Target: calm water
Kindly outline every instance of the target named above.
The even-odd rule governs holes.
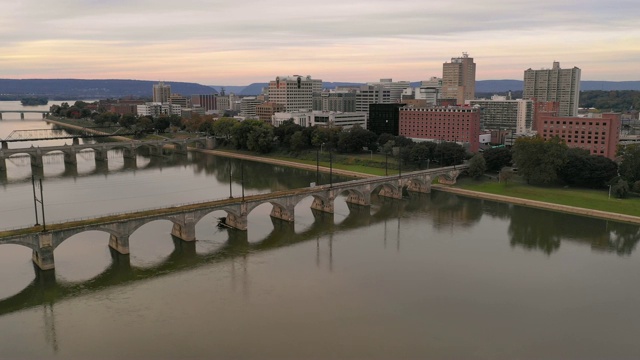
[[[640,264],[635,250],[640,234],[635,226],[437,193],[396,201],[375,199],[371,208],[348,208],[343,198],[337,199],[334,217],[311,213],[309,197],[296,207],[296,222],[293,226],[269,220],[270,205],[262,205],[251,213],[246,234],[215,227],[215,217],[225,215],[216,211],[196,225],[198,242],[186,243],[172,240],[170,222],[158,221],[144,226],[131,236],[131,256],[110,253],[106,234],[93,232],[76,235],[55,250],[56,272],[35,277],[28,249],[12,245],[0,246],[0,358],[161,358],[322,359],[326,358],[573,359],[624,359],[640,357],[637,335],[640,330],[640,288],[636,285]],[[96,169],[92,156],[78,157],[78,170],[65,169],[61,156],[52,155],[43,168],[47,219],[56,220],[229,196],[229,169],[233,195],[240,195],[240,162],[193,153],[186,157],[138,158],[135,165],[125,163],[116,152],[110,155],[108,168]],[[11,162],[0,190],[0,228],[32,224],[34,215],[29,163]],[[315,173],[244,162],[246,194],[304,186],[315,179]],[[7,122],[0,122],[0,137],[7,133]],[[20,122],[42,128],[44,121]]]

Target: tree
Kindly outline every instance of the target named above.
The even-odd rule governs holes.
[[[383,133],[379,135],[378,140],[378,145],[382,147],[387,143],[390,141],[394,141],[395,140],[395,136],[387,133]]]
[[[153,123],[153,127],[161,133],[164,133],[166,129],[170,127],[171,123],[170,122],[170,118],[167,116],[161,116],[156,119],[155,119]]]
[[[124,114],[118,121],[119,125],[126,128],[130,128],[134,125],[136,124],[137,120],[134,114]]]
[[[585,187],[598,188],[605,187],[607,183],[617,175],[618,165],[610,159],[600,156],[590,155],[588,150],[577,148],[571,148],[566,151],[567,156],[565,164],[558,170],[558,177],[567,184]]]
[[[273,146],[274,138],[273,127],[269,124],[259,120],[255,120],[255,122],[252,122],[250,131],[247,135],[246,148],[251,151],[254,151],[262,153],[266,153],[270,152]]]
[[[501,148],[491,148],[487,149],[482,153],[486,163],[487,171],[499,171],[504,167],[510,164],[512,160],[512,155],[511,150],[503,147]]]
[[[462,163],[464,161],[466,154],[464,147],[454,142],[443,142],[436,145],[434,153],[434,160],[439,162],[441,166],[449,166]]]
[[[558,179],[557,172],[563,166],[565,162],[567,146],[563,141],[556,137],[547,141],[539,136],[529,138],[525,137],[517,139],[513,148],[513,158],[519,170],[519,172],[528,183],[550,184]]]
[[[640,179],[640,144],[633,144],[619,149],[618,154],[623,158],[620,164],[619,170],[621,177],[630,183],[634,183]]]
[[[290,141],[290,150],[295,152],[308,148],[310,144],[308,142],[308,138],[306,138],[303,132],[304,131],[297,131],[291,136]]]
[[[469,162],[469,167],[468,171],[470,176],[475,179],[479,179],[483,175],[486,170],[486,164],[484,156],[482,154],[478,153],[471,158]]]
[[[623,179],[618,179],[612,186],[611,190],[615,197],[622,199],[627,197],[629,192],[629,187],[627,182]]]
[[[215,121],[212,126],[213,131],[216,136],[224,137],[225,139],[229,140],[231,136],[233,127],[240,122],[233,118],[227,118],[223,117]]]
[[[370,131],[362,128],[356,125],[346,131],[342,131],[339,135],[337,146],[337,151],[344,153],[357,153],[362,151],[365,147],[373,151],[377,151],[377,135]]]
[[[280,144],[283,148],[289,149],[291,146],[290,142],[291,138],[296,132],[301,131],[303,127],[295,123],[293,119],[290,119],[285,121],[273,130],[275,136],[278,140]]]
[[[407,160],[414,164],[421,168],[423,162],[432,160],[436,145],[435,143],[431,142],[420,142],[422,143],[417,143],[409,149],[407,149],[409,156]]]

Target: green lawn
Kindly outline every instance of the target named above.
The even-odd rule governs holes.
[[[598,190],[556,187],[547,187],[535,186],[519,183],[512,183],[506,184],[493,181],[476,181],[468,179],[459,179],[457,187],[469,190],[526,199],[590,209],[636,216],[640,216],[640,198],[636,197],[627,198],[627,199],[608,198],[608,192],[606,189]]]

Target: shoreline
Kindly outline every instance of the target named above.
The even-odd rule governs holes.
[[[640,217],[591,209],[558,204],[507,196],[474,191],[438,184],[432,184],[432,190],[441,191],[479,199],[488,200],[541,209],[603,219],[635,224],[640,224]],[[316,166],[292,161],[267,158],[259,156],[240,154],[218,150],[192,149],[189,150],[214,155],[242,159],[252,161],[297,168],[313,171],[316,171]],[[347,176],[357,178],[371,178],[377,176],[374,175],[333,168],[332,172],[339,175]],[[45,120],[63,127],[69,127],[75,129],[84,129],[81,127],[53,120],[47,119]],[[323,166],[319,166],[319,170],[323,172],[327,173],[331,170]],[[133,141],[129,138],[114,136],[113,138]]]

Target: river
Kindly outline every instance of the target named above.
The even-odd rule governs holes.
[[[129,257],[109,252],[107,235],[95,231],[72,236],[55,250],[56,272],[35,275],[29,248],[3,244],[0,254],[0,358],[149,358],[328,359],[341,358],[404,359],[425,358],[450,359],[623,359],[639,357],[640,316],[635,308],[640,302],[640,288],[635,285],[640,265],[636,249],[640,234],[637,226],[463,197],[435,191],[431,194],[407,197],[400,201],[374,198],[371,208],[349,208],[342,197],[336,200],[335,216],[318,216],[310,211],[310,197],[296,207],[294,227],[271,221],[267,203],[250,213],[246,235],[215,226],[215,218],[225,214],[215,212],[196,225],[196,243],[177,242],[170,236],[171,222],[158,220],[142,227],[131,236]],[[241,172],[246,194],[305,186],[315,180],[316,173],[195,153],[154,158],[139,155],[135,164],[125,163],[120,154],[110,153],[107,167],[96,166],[90,153],[79,155],[77,169],[66,169],[61,155],[49,155],[42,170],[46,220],[53,221],[225,197],[242,193]],[[35,223],[29,160],[12,159],[0,184],[0,229]],[[0,139],[15,129],[37,129],[49,127],[43,120],[0,120]],[[324,173],[320,183],[329,182]]]

